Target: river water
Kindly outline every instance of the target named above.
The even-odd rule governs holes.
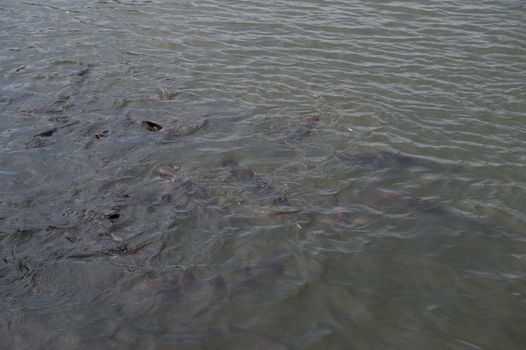
[[[525,1],[266,1],[3,0],[0,5],[0,301],[0,349],[525,349],[526,343],[526,13]]]

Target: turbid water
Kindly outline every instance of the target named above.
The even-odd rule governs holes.
[[[526,9],[524,1],[257,1],[3,0],[0,4],[0,349],[525,349],[526,343]]]

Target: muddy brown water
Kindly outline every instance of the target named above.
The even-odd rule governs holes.
[[[0,3],[0,349],[524,349],[526,345],[526,26],[526,10],[523,1],[331,1],[138,1],[5,0]]]

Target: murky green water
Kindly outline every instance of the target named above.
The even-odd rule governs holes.
[[[0,349],[523,349],[526,345],[526,12],[524,1],[225,1],[26,1],[4,0],[0,3],[0,301]]]

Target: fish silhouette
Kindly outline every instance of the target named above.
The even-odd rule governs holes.
[[[224,168],[228,169],[229,173],[228,179],[234,179],[245,184],[252,192],[258,195],[263,195],[272,198],[272,202],[275,204],[289,205],[288,200],[286,195],[283,191],[279,190],[267,182],[266,180],[249,168],[240,165],[236,162],[232,160],[225,160],[222,164]]]

